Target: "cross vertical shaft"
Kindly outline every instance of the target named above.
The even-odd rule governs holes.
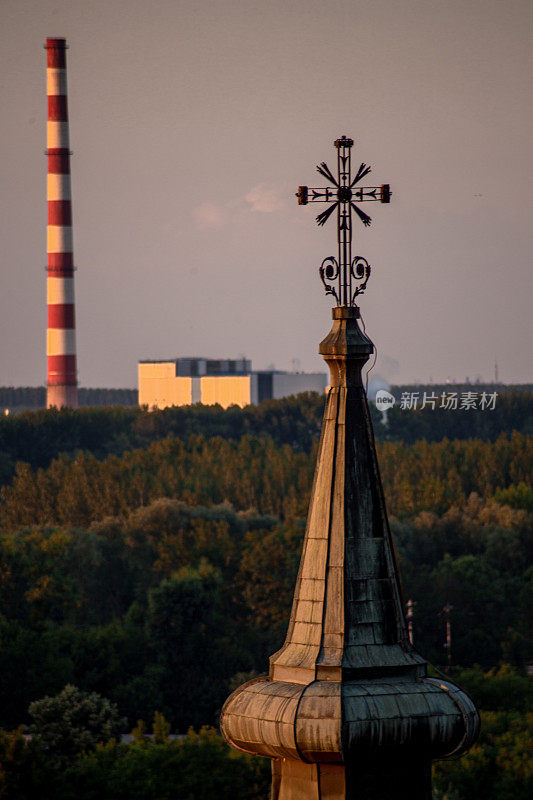
[[[351,247],[352,239],[351,208],[350,203],[344,200],[338,203],[338,260],[342,274],[342,280],[340,286],[340,305],[346,306],[350,305],[351,291]],[[339,191],[344,190],[340,196],[349,198],[351,175],[351,149],[353,141],[344,137],[334,142],[337,149],[338,175]]]

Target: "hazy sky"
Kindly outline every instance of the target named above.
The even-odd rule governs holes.
[[[532,177],[533,1],[523,0],[82,0],[0,0],[1,124],[1,296],[0,385],[39,385],[45,381],[46,129],[45,37],[66,36],[70,119],[79,379],[82,386],[135,386],[138,359],[199,355],[215,358],[247,356],[256,368],[290,369],[294,358],[302,370],[324,369],[316,347],[330,327],[330,299],[325,297],[316,271],[325,257],[336,253],[334,218],[321,230],[314,223],[317,206],[299,207],[293,195],[299,184],[322,185],[314,166],[323,160],[335,166],[334,139],[345,133],[356,140],[352,158],[372,164],[375,183],[389,182],[394,193],[391,205],[368,204],[374,223],[366,230],[357,221],[354,253],[367,257],[374,269],[361,305],[367,330],[380,352],[376,370],[394,382],[493,377],[496,358],[503,382],[532,381]]]

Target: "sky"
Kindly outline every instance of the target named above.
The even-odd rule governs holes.
[[[371,164],[373,184],[391,183],[392,204],[366,204],[374,220],[368,229],[355,220],[353,253],[368,258],[373,271],[360,304],[366,329],[378,349],[376,372],[392,383],[492,380],[496,360],[501,382],[532,382],[532,174],[533,2],[525,0],[231,0],[0,0],[1,192],[0,385],[41,385],[45,382],[46,276],[46,37],[66,37],[70,126],[79,383],[89,387],[135,387],[138,360],[192,356],[251,359],[255,369],[326,371],[316,350],[331,326],[331,299],[325,296],[317,271],[324,258],[337,252],[334,218],[320,229],[313,220],[318,206],[298,206],[294,195],[299,185],[323,185],[314,167],[323,160],[335,167],[334,139],[344,134],[354,139],[353,162]]]

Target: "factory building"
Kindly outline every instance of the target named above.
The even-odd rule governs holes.
[[[173,360],[139,361],[138,370],[139,405],[154,408],[201,403],[208,405],[218,404],[224,408],[234,405],[242,407],[269,399],[277,399],[307,391],[324,392],[327,382],[326,373],[289,373],[276,370],[252,371],[251,361],[245,359],[231,360],[216,360],[201,358],[178,358]]]

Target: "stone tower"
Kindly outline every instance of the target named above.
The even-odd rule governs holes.
[[[339,257],[326,259],[320,270],[327,293],[335,296],[339,305],[333,309],[333,327],[319,347],[331,374],[303,550],[286,640],[282,648],[271,657],[269,675],[244,684],[228,698],[221,714],[221,729],[228,742],[239,749],[273,759],[272,800],[431,800],[430,760],[464,752],[475,740],[480,722],[472,701],[452,682],[427,677],[427,663],[411,646],[406,628],[397,563],[386,512],[371,422],[360,371],[375,348],[359,326],[360,313],[354,299],[364,288],[370,272],[367,262],[359,257],[351,260],[351,210],[361,215],[352,200],[390,199],[389,186],[353,189],[366,165],[362,165],[352,183],[348,151],[354,142],[343,137],[335,143],[339,152],[339,177],[336,182],[329,170],[327,177],[336,188],[325,190],[338,211]],[[320,190],[299,187],[298,198],[307,201]]]

